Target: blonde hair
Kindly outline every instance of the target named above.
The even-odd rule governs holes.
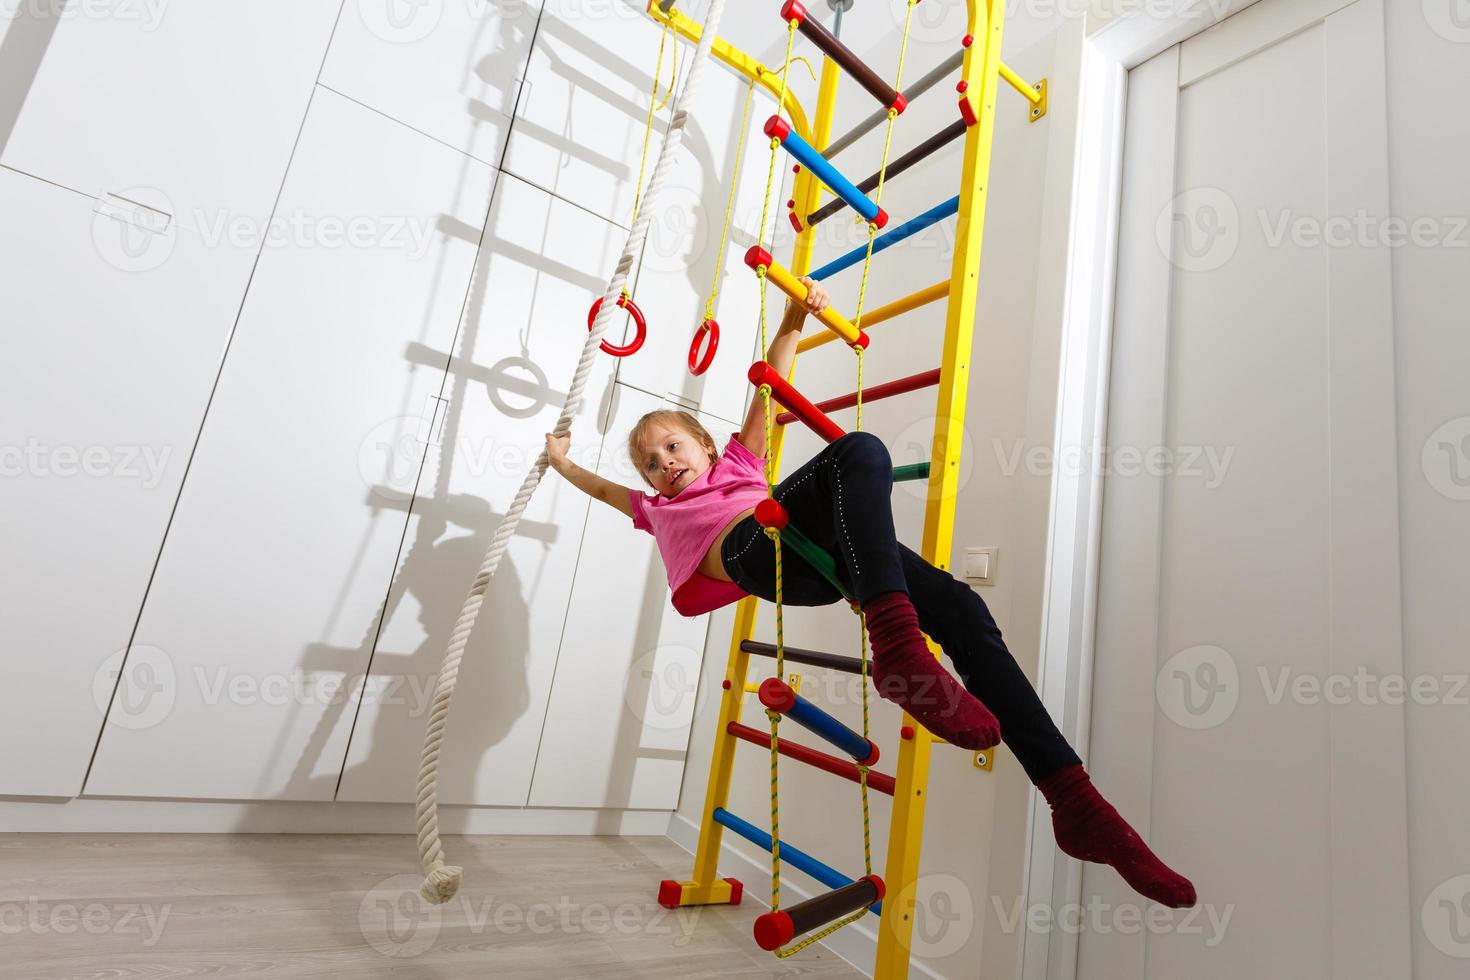
[[[651,487],[644,468],[645,456],[642,446],[643,439],[650,428],[659,423],[678,429],[698,441],[709,455],[712,465],[720,457],[713,438],[700,422],[688,411],[660,409],[647,413],[636,422],[628,436],[628,454],[643,481]]]

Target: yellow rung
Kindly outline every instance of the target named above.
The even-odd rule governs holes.
[[[808,293],[808,288],[785,268],[774,261],[769,252],[759,246],[753,246],[746,254],[746,264],[754,269],[763,265],[766,269],[765,278],[798,304],[804,303]],[[813,316],[833,332],[833,336],[839,337],[851,345],[856,344],[859,338],[859,331],[851,322],[833,307],[829,306]]]
[[[947,296],[950,288],[950,280],[944,280],[865,314],[862,323],[864,329],[941,299]],[[835,335],[827,332],[803,340],[798,344],[797,353],[799,354],[833,340]]]
[[[999,67],[1000,76],[1016,90],[1034,104],[1040,103],[1042,96],[1037,87],[1026,82],[1006,64],[1002,61]]]

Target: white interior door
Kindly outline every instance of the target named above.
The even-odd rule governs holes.
[[[1087,930],[1080,937],[1077,976],[1375,978],[1410,975],[1403,705],[1341,695],[1344,678],[1402,674],[1393,346],[1388,248],[1351,225],[1357,214],[1382,223],[1389,215],[1383,0],[1266,0],[1133,70],[1130,85],[1104,500],[1090,767],[1103,789],[1164,859],[1194,879],[1204,915],[1171,917],[1172,929]],[[1083,892],[1119,907],[1142,904],[1111,869],[1087,864]]]

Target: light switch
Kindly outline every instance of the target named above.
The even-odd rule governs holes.
[[[993,547],[985,548],[969,548],[965,549],[964,568],[964,577],[972,583],[982,585],[993,585],[998,556],[998,548]]]

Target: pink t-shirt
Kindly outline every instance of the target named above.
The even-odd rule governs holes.
[[[630,495],[633,525],[654,535],[666,568],[674,608],[683,616],[694,617],[741,599],[748,594],[735,584],[704,575],[697,570],[713,541],[734,517],[757,504],[769,494],[762,462],[732,434],[721,457],[672,498],[631,490]]]

